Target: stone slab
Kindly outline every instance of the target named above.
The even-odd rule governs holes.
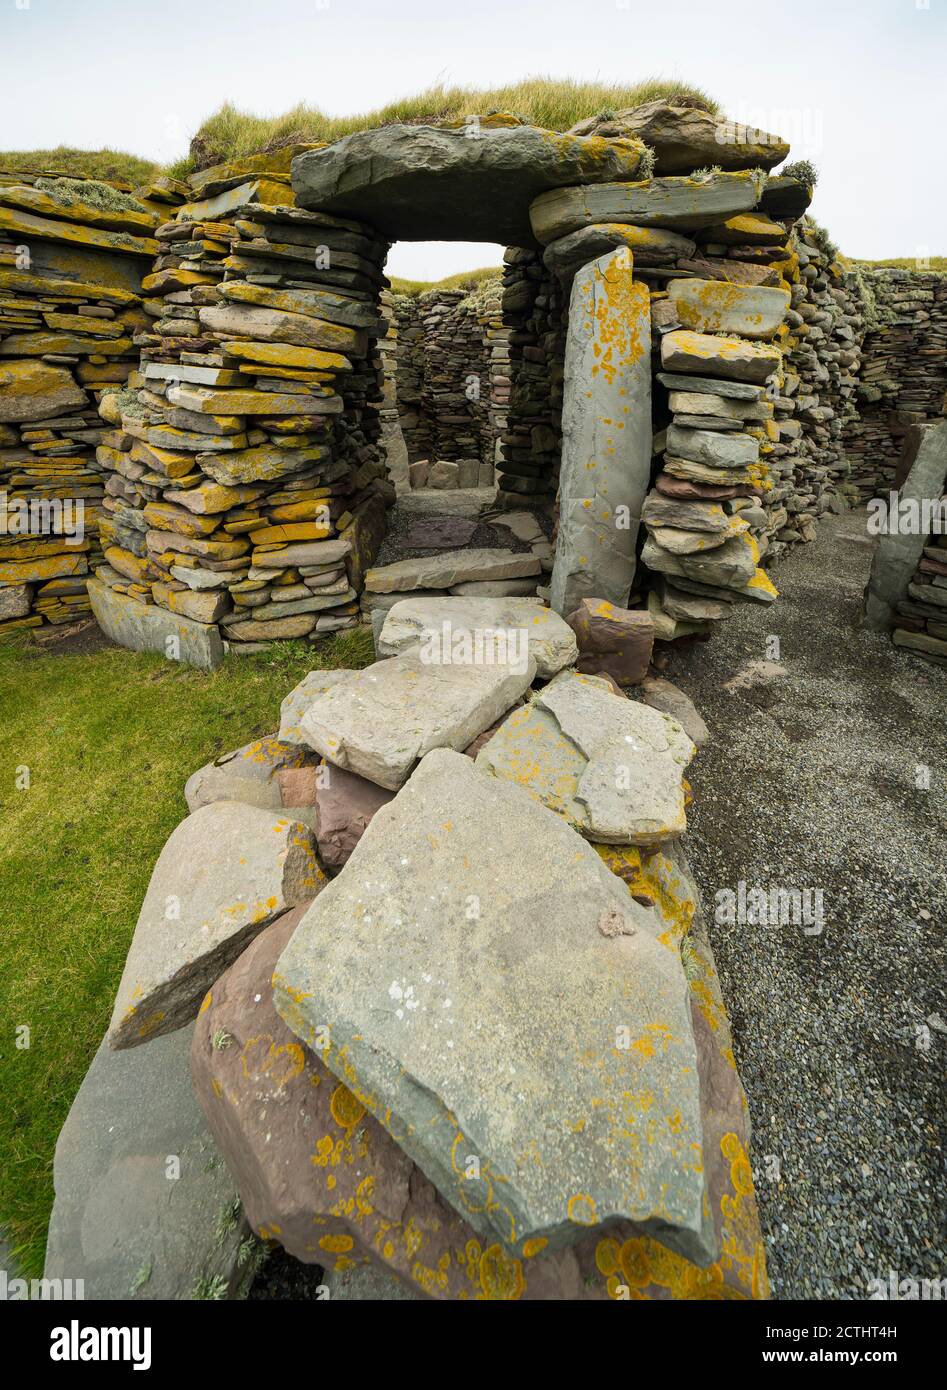
[[[397,655],[420,642],[422,650],[436,647],[441,660],[455,651],[462,653],[470,645],[476,651],[478,642],[484,652],[522,665],[527,652],[535,660],[537,676],[548,679],[577,659],[577,647],[574,632],[561,617],[536,600],[515,597],[505,598],[450,596],[446,598],[402,600],[387,612],[377,648],[380,657]],[[469,644],[462,636],[469,633]]]
[[[154,604],[144,604],[118,593],[91,576],[88,581],[88,591],[93,613],[98,624],[107,637],[121,646],[138,651],[151,651],[205,670],[215,669],[224,659],[224,649],[218,628],[174,614]]]

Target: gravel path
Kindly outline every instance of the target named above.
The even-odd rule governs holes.
[[[775,1298],[865,1298],[874,1279],[947,1277],[943,1167],[944,1067],[947,1045],[943,935],[947,920],[947,672],[898,651],[887,638],[855,627],[870,560],[863,511],[823,520],[816,543],[800,547],[772,572],[782,597],[774,606],[740,605],[713,638],[674,658],[667,675],[691,696],[712,732],[689,774],[696,795],[685,845],[703,896],[753,1123],[754,1168]],[[800,926],[730,925],[714,920],[715,894],[742,881],[750,886],[824,890],[824,930],[808,935]],[[755,663],[773,663],[769,637],[779,638],[778,668],[731,692],[723,684]]]

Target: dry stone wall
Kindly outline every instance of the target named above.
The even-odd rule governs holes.
[[[129,601],[172,614],[183,633],[217,627],[235,648],[246,649],[279,638],[311,638],[357,623],[360,583],[384,532],[386,507],[394,499],[380,449],[380,362],[373,345],[386,329],[377,304],[388,245],[361,223],[296,209],[286,169],[252,169],[243,163],[193,175],[188,197],[156,231],[158,254],[145,284],[148,327],[136,337],[142,364],[131,391],[101,407],[115,429],[99,450],[99,462],[109,475],[103,558],[91,590],[96,614],[106,630],[127,627]]]
[[[99,529],[105,489],[95,450],[105,434],[97,407],[104,394],[124,385],[138,361],[135,338],[145,323],[140,301],[142,281],[158,248],[153,236],[170,193],[164,180],[132,197],[129,185],[34,174],[0,174],[0,631],[67,623],[88,613],[87,577],[91,566],[101,561]]]
[[[911,426],[942,417],[947,389],[947,275],[929,270],[876,269],[862,272],[860,279],[867,310],[857,395],[857,412],[848,419],[843,439],[853,480],[863,499],[891,489],[905,437]]]

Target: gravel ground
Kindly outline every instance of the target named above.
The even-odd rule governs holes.
[[[943,934],[947,919],[947,672],[897,650],[886,637],[856,628],[871,555],[862,511],[823,520],[816,543],[800,547],[772,572],[782,598],[773,606],[742,604],[712,637],[673,659],[667,675],[691,696],[712,732],[689,774],[696,795],[685,845],[701,890],[753,1121],[754,1168],[775,1298],[865,1298],[874,1279],[947,1277],[943,1170],[944,1062],[947,1046]],[[796,926],[727,925],[714,919],[715,894],[742,881],[750,886],[824,890],[824,929],[817,935]],[[723,683],[748,670],[747,684],[731,692]],[[918,788],[918,768],[929,767],[929,790]],[[767,641],[779,637],[778,662]]]

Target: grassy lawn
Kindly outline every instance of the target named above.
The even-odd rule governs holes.
[[[109,1020],[114,994],[154,862],[172,829],[187,813],[182,787],[189,773],[216,756],[277,728],[281,700],[309,669],[363,665],[372,661],[371,632],[360,630],[338,636],[318,652],[300,643],[286,643],[272,655],[233,657],[214,673],[203,673],[111,646],[87,651],[41,647],[30,638],[0,643],[0,1143],[0,1224],[23,1272],[41,1274],[53,1185],[52,1163],[56,1137]],[[16,1030],[25,1023],[31,1032],[29,1049],[16,1047]],[[17,789],[17,777],[28,767],[29,788]]]

